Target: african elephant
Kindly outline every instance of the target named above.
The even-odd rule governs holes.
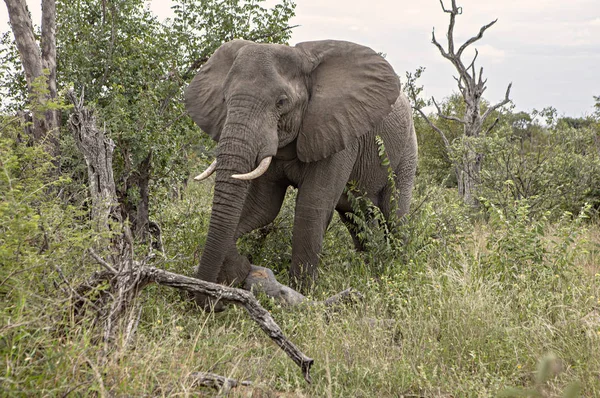
[[[260,44],[242,40],[224,43],[210,58],[191,82],[185,93],[186,109],[194,121],[218,143],[216,160],[197,180],[216,172],[214,196],[207,239],[196,277],[207,281],[229,284],[243,282],[250,269],[250,262],[238,253],[235,242],[241,235],[272,222],[280,210],[288,185],[298,188],[293,229],[290,277],[302,291],[315,279],[324,235],[335,208],[345,223],[350,223],[347,213],[353,211],[343,191],[349,181],[354,181],[382,211],[385,216],[389,216],[392,190],[388,183],[388,171],[379,157],[375,136],[382,137],[396,178],[398,212],[400,217],[408,211],[417,161],[417,145],[410,104],[401,91],[398,77],[385,59],[369,48],[349,42],[329,40],[300,43],[293,47],[279,44]]]

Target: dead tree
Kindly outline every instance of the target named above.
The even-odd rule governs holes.
[[[39,46],[36,41],[31,18],[27,7],[26,0],[5,0],[8,11],[11,26],[24,71],[27,84],[27,89],[30,97],[36,96],[35,100],[39,101],[39,106],[43,107],[48,100],[56,99],[57,95],[56,76],[56,11],[55,0],[42,0],[41,38]],[[45,144],[49,153],[55,156],[59,154],[59,114],[57,110],[50,110],[46,109],[42,112],[37,111],[38,104],[33,104],[33,140]],[[35,85],[41,79],[47,79],[43,93],[35,92]]]
[[[458,73],[458,77],[454,77],[466,105],[465,115],[461,118],[456,116],[444,114],[433,97],[432,102],[435,106],[439,118],[460,123],[464,125],[464,143],[466,147],[461,149],[460,159],[453,161],[458,184],[459,194],[467,204],[476,205],[475,189],[479,181],[483,155],[473,144],[472,139],[486,135],[497,125],[497,118],[486,131],[482,132],[484,122],[494,111],[510,102],[509,98],[512,82],[508,85],[504,99],[498,103],[488,107],[482,114],[481,107],[482,96],[486,89],[487,79],[483,79],[483,66],[477,71],[475,65],[478,54],[477,49],[471,62],[466,66],[461,58],[468,47],[482,38],[485,31],[496,23],[497,19],[480,28],[479,33],[469,39],[457,48],[454,42],[454,29],[456,16],[462,14],[462,7],[458,7],[455,0],[451,0],[452,9],[446,9],[442,0],[439,1],[444,12],[450,14],[450,18],[447,35],[448,44],[446,50],[437,40],[435,34],[435,28],[432,32],[432,42],[438,49],[443,57],[450,61]],[[454,150],[442,129],[435,125],[418,105],[416,109],[426,121],[441,137],[448,154],[452,154]],[[417,92],[408,92],[416,104]]]
[[[96,121],[93,111],[83,106],[84,94],[78,100],[73,91],[68,91],[67,96],[74,106],[74,110],[69,119],[69,124],[78,149],[83,155],[87,166],[90,196],[92,201],[91,217],[95,224],[96,231],[101,233],[109,231],[109,220],[113,218],[120,223],[121,219],[119,212],[112,166],[113,153],[115,148],[114,142],[106,136],[104,131],[97,128]]]

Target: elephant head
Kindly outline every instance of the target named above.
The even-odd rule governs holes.
[[[186,109],[194,121],[218,143],[216,162],[213,166],[216,176],[212,213],[206,243],[197,274],[200,279],[222,283],[243,282],[250,269],[248,261],[237,253],[235,245],[236,232],[251,179],[256,178],[267,169],[271,158],[276,156],[279,149],[295,142],[295,156],[299,162],[316,162],[345,149],[359,137],[374,128],[390,111],[399,94],[399,81],[392,68],[382,57],[369,48],[352,43],[332,40],[301,43],[293,47],[274,44],[259,44],[241,40],[235,40],[224,44],[216,51],[191,82],[185,93]]]

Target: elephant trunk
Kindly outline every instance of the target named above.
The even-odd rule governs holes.
[[[222,283],[243,282],[249,270],[249,263],[238,254],[235,241],[237,230],[250,182],[233,178],[232,175],[247,173],[255,168],[258,149],[251,141],[247,141],[239,137],[251,137],[252,133],[247,126],[236,123],[225,125],[217,150],[218,150],[214,194],[208,234],[196,277],[206,281]]]

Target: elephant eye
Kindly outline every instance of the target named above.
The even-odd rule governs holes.
[[[277,107],[280,108],[284,106],[288,103],[288,97],[285,95],[283,95],[279,97],[276,104]]]

